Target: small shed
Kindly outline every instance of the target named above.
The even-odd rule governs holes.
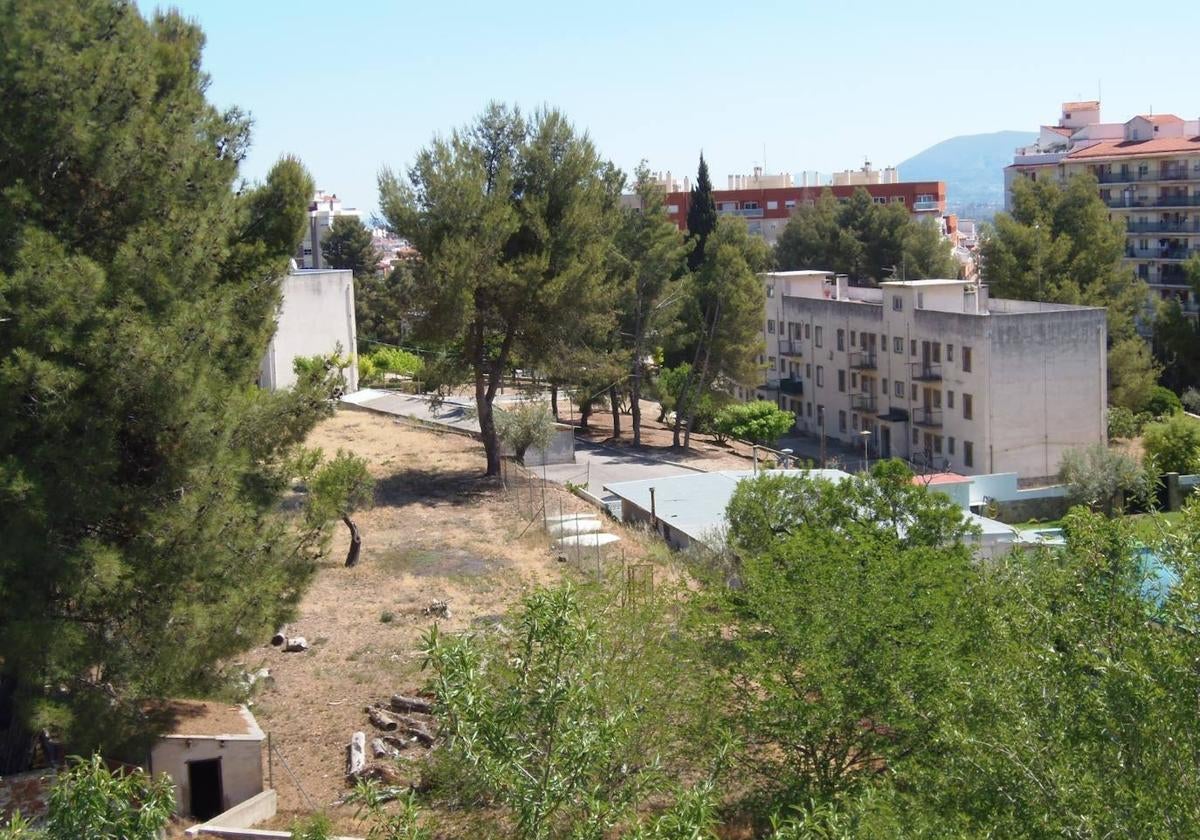
[[[246,706],[194,700],[175,700],[154,711],[167,719],[167,730],[156,739],[150,750],[148,768],[152,774],[166,773],[175,784],[176,814],[206,821],[264,791],[262,752],[265,735]]]

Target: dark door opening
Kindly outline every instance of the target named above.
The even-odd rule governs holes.
[[[891,440],[890,427],[886,425],[881,426],[879,458],[887,459],[891,457]]]
[[[190,814],[197,819],[205,822],[223,812],[223,796],[221,778],[221,759],[214,759],[188,762],[188,774],[190,794]]]

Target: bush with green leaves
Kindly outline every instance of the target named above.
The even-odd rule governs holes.
[[[141,770],[109,770],[99,755],[87,760],[80,760],[59,776],[52,787],[44,827],[33,828],[18,815],[0,828],[0,840],[157,840],[170,820],[175,804],[173,783],[165,774],[154,778]]]
[[[389,347],[380,347],[371,354],[372,361],[377,372],[394,374],[400,376],[415,377],[420,374],[424,366],[422,358],[417,354],[397,348]]]
[[[1200,422],[1180,412],[1172,415],[1159,422],[1148,424],[1143,431],[1143,446],[1147,456],[1154,469],[1160,473],[1175,472],[1182,474],[1192,474],[1200,472]]]
[[[1181,403],[1184,409],[1193,414],[1200,414],[1200,391],[1195,388],[1188,388],[1181,396]]]
[[[517,459],[523,461],[526,451],[532,448],[536,451],[543,451],[550,446],[556,433],[556,422],[547,404],[539,401],[523,400],[513,405],[507,406],[495,412],[495,421],[498,435],[501,441],[513,449]]]
[[[1107,426],[1109,439],[1130,439],[1140,435],[1144,426],[1152,418],[1146,413],[1136,413],[1126,407],[1112,406],[1107,409]]]
[[[1147,500],[1152,489],[1146,470],[1129,454],[1102,444],[1093,445],[1067,450],[1059,464],[1059,477],[1068,487],[1069,496],[1074,503],[1110,514],[1123,507],[1126,500]]]
[[[761,444],[771,445],[791,429],[795,421],[794,415],[790,412],[779,409],[773,402],[762,400],[746,403],[737,403],[721,409],[716,415],[714,426],[719,435]]]
[[[1157,384],[1152,390],[1150,397],[1146,404],[1145,411],[1153,417],[1162,417],[1174,414],[1182,410],[1182,404],[1180,398],[1170,389]]]
[[[426,634],[424,650],[445,747],[439,751],[436,793],[482,798],[507,810],[519,838],[607,837],[615,826],[627,824],[648,795],[669,789],[663,759],[676,745],[696,743],[672,711],[709,708],[710,703],[691,702],[687,666],[677,654],[674,625],[663,617],[671,602],[661,594],[650,595],[644,602],[622,604],[608,592],[595,593],[565,585],[552,590],[539,589],[525,597],[514,618],[512,635],[445,635],[435,627]]]

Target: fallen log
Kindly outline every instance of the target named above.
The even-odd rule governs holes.
[[[302,652],[307,650],[309,646],[305,638],[301,636],[287,639],[283,648],[284,652]]]
[[[399,721],[388,712],[376,706],[368,706],[365,710],[372,724],[377,728],[383,731],[395,731],[399,726]]]
[[[366,746],[365,733],[361,731],[353,732],[348,748],[347,775],[357,777],[366,768]]]
[[[408,712],[424,714],[432,714],[432,702],[422,698],[414,697],[398,694],[393,694],[390,701],[391,708],[398,712]]]
[[[382,738],[374,738],[371,742],[372,753],[375,758],[381,758],[395,754],[395,749],[386,744]]]

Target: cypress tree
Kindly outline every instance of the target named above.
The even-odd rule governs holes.
[[[688,231],[693,243],[688,259],[688,268],[693,272],[699,269],[704,259],[704,251],[708,236],[714,231],[717,225],[717,213],[712,193],[712,186],[706,161],[701,152],[696,185],[691,190],[687,219]]]
[[[0,326],[0,678],[0,773],[22,768],[29,758],[30,732],[47,726],[65,733],[73,751],[112,745],[139,716],[140,700],[204,689],[217,660],[258,643],[291,614],[322,546],[325,526],[296,526],[278,511],[294,450],[328,407],[329,389],[315,372],[288,394],[263,393],[253,386],[279,303],[279,281],[301,236],[312,180],[295,160],[280,160],[260,187],[234,187],[249,140],[249,119],[237,109],[219,111],[204,99],[208,78],[200,71],[203,34],[177,12],[160,12],[145,21],[132,3],[115,0],[0,0]]]

